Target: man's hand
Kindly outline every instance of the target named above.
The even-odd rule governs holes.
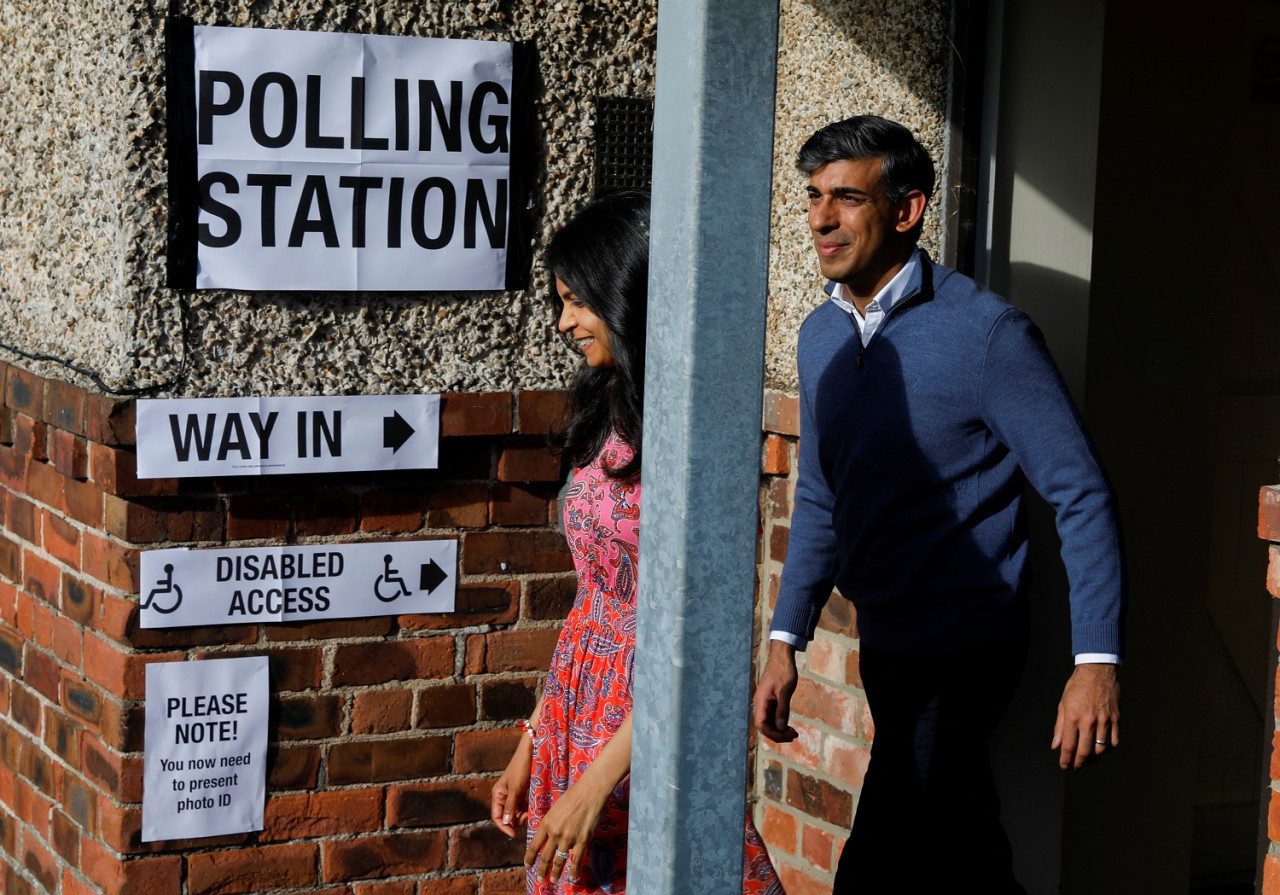
[[[1066,685],[1059,705],[1051,748],[1060,751],[1060,766],[1064,769],[1079,769],[1090,759],[1120,745],[1120,688],[1116,664],[1078,664]]]
[[[753,699],[755,727],[767,738],[776,742],[790,742],[798,738],[798,732],[788,724],[790,701],[798,680],[793,647],[784,641],[771,640],[767,660]]]

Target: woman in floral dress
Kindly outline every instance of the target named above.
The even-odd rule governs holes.
[[[648,258],[648,194],[622,190],[586,205],[550,242],[545,258],[555,280],[560,309],[558,328],[584,356],[570,393],[568,425],[554,440],[575,470],[563,503],[564,527],[579,579],[575,603],[559,637],[544,690],[513,757],[491,792],[493,822],[510,837],[527,822],[527,890],[530,895],[567,895],[571,893],[625,893],[626,878],[637,551],[639,527],[641,417]],[[749,895],[783,895],[759,834],[747,820],[743,892]]]

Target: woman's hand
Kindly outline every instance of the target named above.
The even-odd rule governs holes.
[[[545,693],[538,698],[526,728],[527,735],[521,737],[516,750],[503,773],[491,789],[491,818],[496,826],[511,839],[516,837],[515,827],[524,825],[528,818],[528,791],[530,782],[533,752],[532,731],[538,728]]]
[[[558,798],[544,817],[526,852],[525,867],[537,866],[537,879],[556,884],[566,868],[569,881],[576,880],[579,867],[613,787],[605,784],[585,774]]]
[[[491,791],[491,817],[495,825],[510,838],[516,838],[516,827],[525,825],[528,817],[527,809],[532,757],[532,745],[527,735],[521,737],[521,741],[503,773],[494,784]]]
[[[526,851],[525,865],[528,869],[537,865],[538,880],[557,883],[568,864],[568,879],[575,882],[582,861],[610,795],[629,770],[632,729],[632,719],[629,714],[614,735],[578,779],[554,803],[542,820]]]

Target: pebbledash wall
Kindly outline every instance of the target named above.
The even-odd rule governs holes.
[[[4,893],[143,895],[298,892],[340,895],[495,895],[523,891],[519,849],[487,824],[488,787],[510,753],[574,593],[570,559],[552,519],[562,468],[544,444],[575,359],[557,339],[545,303],[549,283],[537,252],[528,291],[475,294],[174,293],[165,286],[163,15],[180,11],[199,23],[535,41],[540,65],[535,243],[544,241],[592,192],[596,96],[652,96],[656,9],[648,0],[239,3],[54,3],[0,6],[0,42],[8,62],[0,76],[0,344],[67,359],[115,388],[162,386],[155,395],[186,397],[443,392],[441,463],[434,472],[137,481],[133,404],[60,365],[0,350],[0,885]],[[821,123],[865,110],[907,122],[940,161],[946,156],[949,4],[938,0],[782,0],[761,496],[761,625],[766,627],[786,539],[796,446],[794,339],[801,319],[822,298],[808,243],[802,183],[789,165],[800,142]],[[460,549],[457,612],[298,625],[143,630],[138,627],[139,553],[157,548],[397,539],[458,538]],[[239,654],[271,658],[271,718],[265,830],[255,834],[147,844],[140,842],[145,666]],[[873,728],[858,689],[856,628],[844,602],[833,602],[806,657],[795,710],[801,741],[782,750],[759,744],[750,797],[772,855],[791,895],[823,891],[854,808]],[[940,229],[932,219],[924,243],[936,253]]]

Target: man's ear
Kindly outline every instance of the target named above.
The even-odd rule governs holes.
[[[907,233],[919,224],[924,214],[928,199],[921,190],[911,190],[897,206],[897,218],[895,224],[896,232]]]

